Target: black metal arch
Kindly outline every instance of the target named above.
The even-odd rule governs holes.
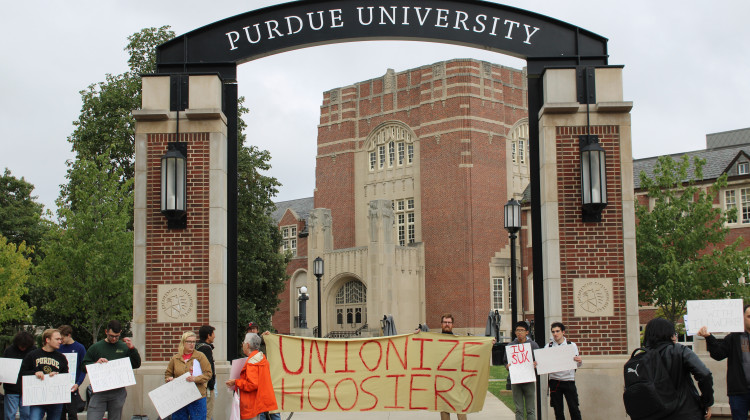
[[[542,104],[542,75],[545,69],[557,67],[576,68],[606,66],[608,62],[607,39],[584,29],[546,16],[496,3],[473,0],[306,0],[282,4],[252,11],[213,23],[180,36],[157,47],[157,73],[173,75],[173,98],[180,98],[179,91],[187,88],[182,76],[192,74],[218,73],[224,82],[224,111],[228,120],[228,281],[227,309],[228,313],[227,350],[236,349],[237,225],[237,101],[236,68],[238,64],[274,54],[318,45],[371,40],[409,40],[453,44],[489,50],[527,60],[530,158],[532,207],[532,247],[537,250],[542,249],[538,144],[539,132],[537,116]],[[535,337],[540,346],[545,344],[542,252],[533,252],[535,318],[540,327]],[[184,109],[187,104],[174,100],[172,110]],[[590,102],[591,98],[579,95],[579,102]]]

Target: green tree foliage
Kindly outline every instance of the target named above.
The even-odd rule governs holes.
[[[30,276],[31,258],[27,256],[30,252],[23,241],[18,245],[7,240],[4,236],[0,235],[0,324],[17,323],[30,323],[33,310],[22,297],[28,292],[27,284]]]
[[[134,177],[134,153],[135,121],[130,112],[141,108],[141,92],[142,84],[141,75],[155,71],[155,47],[176,36],[167,25],[160,28],[146,28],[128,37],[128,43],[125,49],[129,55],[129,72],[117,75],[107,74],[105,81],[93,84],[86,89],[80,92],[83,104],[79,118],[74,122],[75,130],[68,139],[77,158],[91,160],[96,156],[104,155],[108,157],[101,167],[113,172],[118,169],[124,182]],[[67,195],[67,188],[71,187],[70,181],[63,189],[63,193]]]
[[[246,125],[242,118],[249,110],[243,106],[244,98],[240,98],[238,125],[239,134],[238,143],[238,261],[238,336],[244,337],[246,325],[250,320],[259,323],[262,331],[270,328],[270,317],[277,311],[280,300],[278,296],[284,289],[286,278],[286,266],[290,257],[280,251],[282,240],[281,234],[270,214],[276,209],[272,199],[277,193],[277,188],[281,184],[274,178],[263,175],[262,171],[270,170],[270,153],[254,146],[244,147],[245,137],[243,133]]]
[[[738,278],[747,277],[750,252],[740,249],[741,240],[724,246],[728,229],[725,225],[728,218],[735,217],[736,208],[727,215],[713,205],[720,190],[727,185],[727,178],[724,174],[706,189],[695,183],[703,178],[702,168],[706,162],[697,158],[692,161],[694,172],[689,176],[691,161],[687,155],[678,161],[666,155],[659,158],[651,179],[644,173],[640,174],[641,187],[646,190],[653,203],[653,208],[636,203],[637,229],[637,248],[639,299],[644,302],[652,302],[663,311],[664,317],[676,322],[686,310],[686,300],[726,298],[733,292],[747,292],[739,284]]]
[[[133,233],[128,228],[131,218],[133,197],[130,192],[132,180],[123,181],[122,168],[117,168],[112,172],[103,170],[109,155],[105,153],[92,160],[77,160],[67,175],[69,182],[68,200],[58,199],[58,226],[47,235],[44,242],[46,255],[35,271],[36,283],[39,291],[44,290],[46,317],[69,320],[72,325],[83,329],[95,340],[106,323],[111,319],[128,320],[132,319]],[[70,202],[78,203],[74,209]]]
[[[35,187],[22,178],[19,179],[11,175],[10,171],[6,168],[0,179],[0,235],[4,235],[8,242],[19,245],[25,242],[25,248],[35,249],[43,236],[45,225],[42,219],[43,205],[34,201],[37,197],[30,195]]]

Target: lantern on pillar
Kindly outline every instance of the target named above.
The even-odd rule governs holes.
[[[607,205],[606,166],[606,153],[599,143],[598,135],[583,135],[579,137],[581,169],[582,207],[582,222],[601,222],[601,215],[602,211]]]
[[[187,144],[174,142],[168,144],[168,150],[166,154],[161,157],[161,211],[167,220],[169,229],[183,229],[187,227],[186,199],[187,164]]]

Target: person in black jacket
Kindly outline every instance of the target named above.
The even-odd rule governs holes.
[[[30,407],[21,405],[22,383],[22,376],[19,368],[17,380],[15,384],[3,383],[4,395],[4,419],[15,419],[16,412],[20,410],[20,420],[29,420],[30,416]],[[34,337],[29,333],[25,331],[19,331],[13,339],[12,345],[6,348],[3,357],[6,358],[23,359],[30,352],[36,348],[34,345]]]
[[[199,339],[195,349],[203,353],[210,363],[212,371],[212,377],[207,384],[207,414],[206,419],[211,420],[213,417],[213,408],[216,397],[215,388],[216,376],[215,363],[213,355],[213,351],[214,347],[213,343],[215,339],[215,327],[208,325],[202,325],[199,330]]]
[[[48,329],[43,332],[42,338],[45,345],[42,348],[31,351],[25,357],[21,366],[21,372],[23,376],[33,375],[39,380],[44,380],[45,376],[49,378],[60,373],[69,373],[67,357],[58,351],[62,341],[62,337],[58,329]],[[45,405],[34,405],[30,407],[30,416],[31,420],[41,420],[46,413],[46,417],[51,420],[60,419],[62,412],[63,404],[49,404]],[[77,385],[72,384],[70,392],[77,388]]]
[[[647,323],[644,333],[644,346],[648,349],[658,351],[662,358],[663,363],[670,375],[681,399],[675,412],[663,420],[688,420],[711,419],[711,407],[714,403],[713,394],[713,381],[711,372],[692,350],[685,346],[675,343],[672,338],[676,336],[674,324],[663,318],[655,318]],[[696,390],[691,379],[690,374],[694,377],[700,390],[700,396]]]
[[[699,330],[698,335],[705,338],[710,356],[717,361],[727,358],[727,394],[733,419],[747,419],[750,408],[750,305],[744,305],[743,314],[745,331],[731,333],[723,339],[719,340],[708,332],[705,325]]]

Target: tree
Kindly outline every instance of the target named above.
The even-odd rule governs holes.
[[[725,240],[728,230],[726,223],[729,218],[735,217],[736,208],[726,214],[714,206],[714,201],[721,189],[727,185],[726,173],[705,189],[695,183],[703,178],[702,169],[706,161],[696,158],[692,162],[694,170],[692,177],[687,174],[692,163],[686,154],[679,161],[667,156],[659,157],[651,179],[644,172],[640,174],[641,187],[648,192],[648,196],[653,202],[653,208],[636,203],[636,214],[638,221],[636,232],[637,246],[639,299],[644,302],[652,302],[662,310],[665,317],[676,322],[686,310],[686,300],[720,298],[727,297],[729,292],[737,289],[738,279],[747,276],[749,251],[740,249],[741,239],[725,246]]]
[[[120,170],[122,183],[134,177],[134,155],[135,121],[130,112],[141,107],[142,74],[155,72],[156,55],[155,50],[156,46],[173,38],[175,34],[166,25],[159,28],[145,28],[127,38],[129,42],[125,48],[129,55],[129,72],[117,75],[107,74],[104,82],[92,84],[80,92],[83,104],[79,118],[73,123],[76,128],[68,139],[76,155],[76,159],[92,159],[96,156],[106,155],[108,159],[101,166],[111,172]],[[63,196],[67,195],[67,188],[72,187],[70,183],[62,188]]]
[[[128,320],[132,318],[133,234],[128,228],[131,218],[133,197],[130,192],[132,180],[123,181],[122,167],[109,172],[103,169],[108,159],[109,154],[104,154],[92,160],[77,160],[68,172],[69,185],[73,186],[68,192],[69,201],[58,199],[58,226],[47,235],[44,244],[46,256],[35,271],[36,283],[50,297],[45,306],[46,312],[71,320],[73,326],[83,328],[95,341],[104,325],[111,319]],[[69,203],[76,202],[75,210]]]
[[[10,322],[29,323],[33,312],[35,308],[29,306],[22,298],[28,291],[27,285],[30,275],[31,259],[26,255],[30,252],[23,241],[17,245],[7,240],[4,236],[0,235],[0,325]]]
[[[18,245],[25,243],[24,249],[35,249],[40,241],[44,231],[44,224],[42,220],[43,205],[35,201],[37,197],[30,195],[35,187],[23,178],[19,179],[11,175],[10,171],[6,168],[0,179],[0,235],[4,235],[8,242]]]
[[[244,131],[246,125],[241,116],[249,111],[243,104],[244,98],[240,98],[238,110],[238,283],[238,308],[239,328],[238,335],[244,338],[245,328],[248,321],[252,320],[260,324],[262,329],[270,329],[270,318],[277,311],[280,300],[278,295],[283,291],[287,277],[285,270],[290,257],[281,252],[282,239],[280,231],[271,216],[275,206],[272,200],[277,193],[277,187],[281,185],[275,178],[262,175],[261,171],[270,170],[270,155],[268,151],[260,150],[254,146],[246,147]]]

